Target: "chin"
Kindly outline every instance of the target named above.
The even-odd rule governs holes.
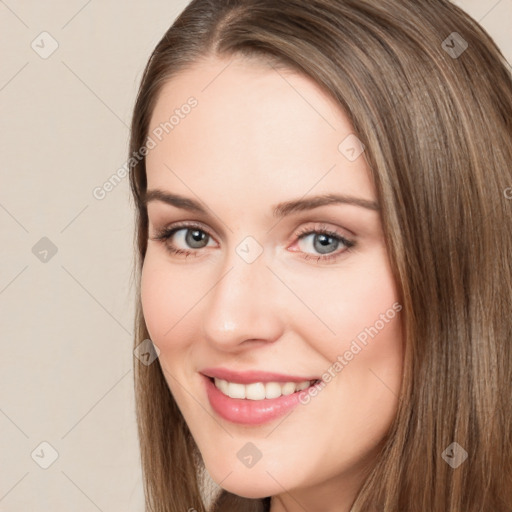
[[[252,469],[230,469],[221,473],[215,471],[215,469],[207,466],[206,468],[211,478],[223,489],[231,493],[244,498],[253,499],[259,499],[278,494],[282,492],[282,488],[266,472],[262,471],[257,472]]]

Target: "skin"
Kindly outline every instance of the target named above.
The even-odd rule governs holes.
[[[396,413],[403,368],[401,320],[398,312],[307,405],[300,404],[287,416],[259,426],[238,425],[220,418],[210,406],[199,372],[203,368],[220,366],[239,371],[258,369],[292,375],[321,376],[342,356],[359,333],[376,322],[398,299],[382,232],[380,212],[351,204],[333,204],[291,214],[278,221],[271,213],[278,202],[337,192],[376,202],[376,196],[364,154],[351,162],[337,148],[353,130],[344,112],[312,80],[289,70],[275,70],[259,60],[207,58],[171,79],[160,94],[150,122],[150,133],[193,95],[199,103],[146,157],[148,190],[159,189],[199,200],[209,209],[207,214],[191,212],[156,200],[148,203],[149,241],[142,273],[141,292],[143,310],[150,337],[160,351],[159,359],[169,386],[199,448],[210,476],[222,487],[238,495],[252,498],[273,496],[271,511],[348,511]],[[186,227],[165,241],[152,240],[159,230],[183,221],[196,222],[207,235],[201,249],[186,243]],[[349,251],[343,243],[328,242],[325,254],[320,252],[317,233],[298,239],[296,232],[306,227],[314,231],[319,224],[356,243]],[[250,265],[237,254],[236,247],[249,235],[260,244],[263,253]],[[250,469],[237,458],[237,452],[250,440],[263,455]],[[196,253],[186,257],[169,253],[168,245]],[[337,260],[325,263],[316,257],[337,254]]]

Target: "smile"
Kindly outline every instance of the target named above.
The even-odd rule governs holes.
[[[304,381],[299,383],[293,382],[279,383],[281,382],[257,382],[249,384],[244,384],[232,382],[223,379],[215,378],[214,381],[215,387],[221,391],[225,395],[231,398],[238,399],[244,399],[261,401],[261,400],[278,398],[282,396],[287,396],[305,389],[317,381]]]
[[[272,374],[265,372],[246,372],[242,374],[223,370],[212,370],[201,374],[207,399],[214,413],[221,418],[232,423],[258,426],[270,422],[289,413],[300,403],[300,395],[319,382],[319,379],[310,379]]]

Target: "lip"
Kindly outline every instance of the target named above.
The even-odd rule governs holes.
[[[260,371],[252,371],[238,372],[220,367],[218,368],[205,368],[199,372],[208,377],[226,380],[230,382],[244,384],[249,384],[259,382],[281,382],[279,383],[294,382],[298,383],[305,381],[319,380],[320,378],[316,376],[296,376]]]
[[[204,374],[202,374],[207,396],[210,404],[215,413],[225,420],[233,423],[247,425],[259,425],[270,422],[288,413],[300,403],[299,397],[300,393],[307,393],[309,388],[276,398],[272,399],[255,400],[245,399],[235,399],[225,395],[216,387],[212,379]],[[271,381],[268,378],[266,382]],[[249,382],[256,382],[252,380]]]

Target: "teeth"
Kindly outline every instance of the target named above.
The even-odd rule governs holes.
[[[237,398],[241,399],[246,398],[246,390],[244,385],[243,384],[233,383],[229,382],[227,386],[227,395],[231,397],[232,398]]]
[[[275,382],[269,382],[265,384],[265,398],[270,399],[276,398],[282,395],[282,392],[281,385]]]
[[[300,391],[306,389],[310,385],[309,381],[307,381],[305,382],[299,383],[297,390]]]
[[[258,383],[253,383],[248,385],[244,385],[246,392],[246,398],[252,400],[261,400],[265,398],[265,385],[260,382]]]
[[[272,382],[263,383],[259,382],[246,385],[238,383],[234,383],[221,379],[215,378],[214,381],[216,387],[224,394],[232,398],[240,399],[259,400],[277,398],[283,395],[289,395],[297,391],[303,390],[309,387],[314,381],[304,381],[299,383],[291,382],[284,383]]]
[[[281,390],[283,395],[288,395],[294,393],[296,390],[296,384],[292,382],[288,382],[283,385]]]

